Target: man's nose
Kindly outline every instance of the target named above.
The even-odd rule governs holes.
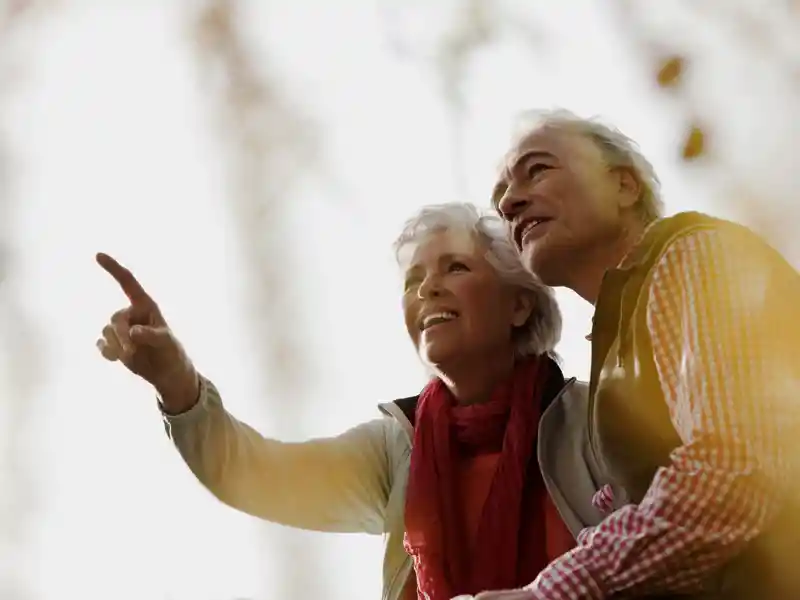
[[[503,196],[498,203],[498,211],[503,219],[507,221],[511,221],[521,213],[529,206],[530,202],[524,195],[510,188]]]

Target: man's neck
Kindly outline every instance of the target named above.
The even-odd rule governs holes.
[[[593,305],[596,304],[603,278],[607,271],[617,267],[640,239],[646,227],[642,224],[636,223],[635,225],[624,229],[621,235],[611,241],[606,241],[597,247],[586,253],[580,265],[576,265],[576,270],[571,284],[567,286]]]
[[[514,368],[514,359],[513,352],[498,351],[479,357],[475,360],[460,360],[458,365],[449,368],[443,365],[438,374],[450,390],[460,405],[467,405],[484,403],[490,400],[495,389],[510,376]]]

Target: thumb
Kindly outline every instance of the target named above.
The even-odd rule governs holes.
[[[172,337],[168,327],[162,326],[149,326],[138,325],[131,327],[129,332],[129,336],[134,343],[140,345],[158,348],[163,347],[171,341]]]

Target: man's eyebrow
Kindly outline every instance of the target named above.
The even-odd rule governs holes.
[[[498,210],[499,201],[508,188],[508,181],[511,179],[510,174],[526,161],[532,159],[540,159],[551,160],[556,157],[549,152],[532,150],[523,154],[516,158],[510,169],[507,167],[503,168],[499,180],[493,188],[491,196],[491,202],[494,209]]]
[[[511,167],[511,171],[515,170],[523,163],[530,159],[552,159],[556,157],[552,154],[545,151],[537,151],[533,150],[520,155],[515,161]]]

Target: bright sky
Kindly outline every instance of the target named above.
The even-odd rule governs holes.
[[[110,313],[122,306],[123,297],[92,261],[96,250],[109,251],[131,267],[158,300],[199,367],[218,384],[231,411],[266,434],[289,438],[333,434],[376,415],[375,403],[418,391],[424,376],[402,328],[398,282],[389,247],[403,220],[422,204],[460,199],[483,202],[515,115],[528,107],[564,106],[583,114],[601,114],[638,140],[661,175],[670,212],[692,207],[730,215],[731,208],[713,200],[723,190],[719,178],[700,170],[681,170],[675,158],[685,120],[679,106],[647,85],[648,66],[630,61],[630,44],[596,2],[577,0],[546,4],[544,50],[531,50],[524,36],[508,27],[473,59],[464,88],[467,106],[464,134],[456,152],[451,124],[430,60],[454,4],[353,0],[348,6],[319,0],[251,4],[246,26],[258,50],[280,76],[285,93],[316,125],[327,177],[314,177],[286,201],[297,229],[292,293],[302,308],[297,322],[308,386],[287,398],[268,394],[271,372],[252,352],[246,298],[249,274],[240,267],[243,250],[229,205],[223,158],[189,41],[187,15],[172,2],[67,2],[30,34],[29,44],[17,56],[26,72],[17,87],[11,131],[15,145],[16,249],[13,288],[35,326],[41,364],[24,438],[36,489],[25,545],[4,549],[0,579],[20,578],[34,600],[226,600],[282,597],[375,600],[380,590],[382,543],[376,538],[298,533],[259,523],[220,504],[199,486],[166,438],[150,390],[119,367],[102,361],[93,344]],[[696,31],[690,49],[707,49],[689,95],[706,100],[704,117],[727,126],[719,131],[731,164],[740,165],[748,182],[774,181],[775,197],[788,197],[800,181],[784,142],[800,133],[782,82],[761,58],[740,57],[720,45],[725,33],[709,32],[664,8],[650,24],[661,37]],[[568,375],[587,376],[590,308],[569,294],[561,294],[566,325],[560,349]],[[386,40],[389,33],[415,50],[415,56],[399,55]],[[509,1],[518,23],[528,9]],[[2,381],[9,398],[11,373],[5,368]],[[701,95],[695,82],[701,75],[710,81]]]

